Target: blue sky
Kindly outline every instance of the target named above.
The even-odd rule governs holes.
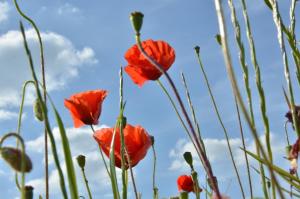
[[[214,37],[219,31],[213,1],[190,1],[168,0],[138,1],[81,1],[83,0],[67,1],[56,0],[48,1],[29,0],[20,4],[21,8],[35,20],[41,31],[45,47],[45,56],[48,85],[50,93],[63,118],[71,144],[73,157],[82,154],[87,155],[87,173],[95,198],[112,198],[107,176],[99,156],[96,143],[89,128],[74,129],[70,115],[63,105],[63,99],[77,92],[94,89],[105,89],[110,92],[104,103],[99,125],[113,126],[118,114],[118,73],[120,66],[125,66],[124,54],[128,48],[134,44],[134,34],[129,19],[130,12],[138,10],[145,14],[142,32],[142,39],[166,40],[176,50],[176,60],[169,71],[184,98],[184,92],[180,77],[180,71],[185,73],[193,101],[214,171],[218,177],[221,191],[233,198],[241,198],[226,146],[223,133],[212,107],[193,49],[195,45],[201,46],[201,56],[226,127],[230,135],[234,153],[247,195],[249,196],[244,159],[240,149],[241,143],[233,99],[229,82],[227,78],[221,51]],[[167,99],[155,82],[148,82],[140,89],[125,75],[124,80],[125,98],[127,103],[125,113],[129,123],[142,125],[151,135],[155,136],[158,159],[157,182],[161,198],[177,194],[176,180],[179,175],[188,173],[188,167],[183,163],[182,153],[192,148]],[[288,169],[288,164],[284,159],[284,115],[287,110],[281,89],[285,83],[281,57],[271,13],[261,0],[248,1],[249,13],[265,90],[272,137],[272,143],[277,163]],[[0,0],[0,135],[16,129],[18,109],[21,89],[23,82],[30,79],[29,70],[18,27],[20,18],[10,1]],[[27,182],[35,187],[35,198],[44,193],[43,186],[43,153],[42,124],[35,120],[32,114],[33,91],[29,90],[26,101],[22,130],[27,146],[27,150],[33,161],[34,169],[27,177]],[[151,150],[135,169],[138,188],[146,199],[151,197],[152,155]],[[238,1],[235,1],[245,43],[247,60],[250,70],[250,79],[253,92],[255,113],[257,120],[257,130],[263,134],[263,125],[260,119],[259,101],[256,90],[252,65],[250,59],[242,15]],[[16,198],[18,194],[14,184],[14,175],[2,160],[0,166],[0,185],[3,198]],[[243,88],[242,79],[227,2],[224,1],[225,12],[233,61],[241,88]],[[27,22],[23,21],[35,61],[38,68],[38,47],[35,34]],[[51,162],[50,167],[51,198],[60,198],[60,194],[55,167]],[[259,180],[252,170],[256,196],[261,196]],[[285,21],[288,21],[288,4],[279,4]],[[79,172],[77,172],[81,195],[87,195]],[[253,141],[245,125],[247,147],[253,147]],[[198,161],[198,170],[200,177],[200,183],[204,184],[204,173]],[[56,122],[52,121],[53,128],[57,135]],[[299,102],[299,92],[296,88],[296,101]],[[291,72],[295,71],[291,58]],[[295,33],[299,33],[298,26]],[[292,135],[292,129],[288,129]]]

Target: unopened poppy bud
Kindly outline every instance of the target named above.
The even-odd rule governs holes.
[[[191,152],[185,152],[183,155],[184,158],[187,163],[192,167],[193,167],[193,158]]]
[[[25,161],[24,172],[30,172],[32,169],[32,163],[28,155],[23,153],[23,152],[18,149],[10,147],[3,147],[0,149],[1,155],[1,157],[15,170],[19,172],[22,172],[22,165],[23,155],[25,155]]]
[[[44,121],[43,113],[42,108],[42,107],[41,103],[39,99],[36,99],[34,103],[34,114],[36,118],[40,121]]]
[[[77,158],[77,162],[80,168],[84,169],[86,160],[86,157],[83,155],[78,155]]]
[[[196,53],[199,54],[200,52],[200,47],[199,46],[195,46],[194,48]]]
[[[132,12],[130,16],[130,19],[132,23],[134,29],[137,35],[141,34],[140,33],[141,28],[143,23],[143,19],[144,15],[140,12]]]
[[[29,185],[30,186],[25,186],[25,199],[33,199],[33,192],[34,188],[33,187]]]
[[[220,34],[216,34],[218,35],[215,35],[215,38],[219,45],[222,45],[222,42]]]
[[[152,145],[153,146],[155,142],[155,140],[154,136],[150,136],[151,141]]]

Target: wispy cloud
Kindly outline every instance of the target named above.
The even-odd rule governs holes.
[[[89,65],[97,63],[93,49],[89,47],[85,47],[82,49],[76,49],[71,41],[67,38],[59,34],[52,32],[42,32],[41,34],[44,45],[47,70],[46,78],[48,87],[48,91],[59,89],[66,85],[69,80],[77,76],[79,68],[83,65]],[[29,69],[27,65],[28,62],[23,47],[21,35],[19,31],[10,31],[0,36],[0,62],[2,66],[1,69],[2,74],[0,81],[0,107],[12,106],[10,107],[18,106],[20,99],[19,93],[21,85],[27,80],[31,79]],[[34,59],[34,63],[38,65],[39,61],[38,43],[36,34],[32,28],[26,31],[27,40],[32,48],[32,54]],[[29,92],[26,96],[26,104],[31,103],[34,99],[33,92]],[[36,66],[37,72],[40,73],[40,67]]]
[[[4,1],[5,2],[0,2],[0,24],[5,21],[8,20],[8,15],[10,10],[10,6],[9,6],[8,2]]]
[[[59,7],[57,11],[59,15],[72,14],[76,14],[80,13],[80,9],[79,8],[72,5],[68,3],[67,3],[63,4],[63,5]]]

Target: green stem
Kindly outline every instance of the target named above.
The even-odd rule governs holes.
[[[220,115],[216,102],[210,86],[206,72],[205,72],[203,64],[200,57],[200,53],[196,51],[196,55],[201,69],[201,71],[204,77],[206,86],[209,92],[210,97],[213,104],[213,106],[219,122],[223,130],[225,136],[231,159],[233,165],[238,181],[242,195],[243,198],[245,199],[245,195],[240,177],[236,164],[234,159],[232,149],[229,140],[228,132],[227,131]]]
[[[243,149],[245,150],[244,153],[245,158],[246,162],[247,172],[248,177],[248,181],[250,189],[251,199],[253,199],[253,195],[252,184],[251,178],[250,167],[248,157],[246,151],[247,150],[245,142],[244,133],[241,120],[240,113],[237,100],[236,99],[235,97],[235,102],[236,108],[238,119],[240,131],[242,141]]]
[[[222,44],[222,47],[224,58],[225,63],[228,75],[231,82],[233,92],[236,97],[239,104],[247,122],[250,128],[255,141],[257,143],[258,147],[260,150],[264,159],[266,160],[268,169],[269,169],[271,176],[271,178],[273,178],[279,194],[281,198],[284,198],[283,194],[280,188],[277,180],[273,170],[272,171],[272,166],[266,153],[262,146],[261,142],[260,142],[258,134],[255,127],[252,123],[247,110],[245,106],[239,90],[232,65],[231,58],[228,46],[227,32],[225,24],[225,20],[223,12],[223,8],[220,0],[215,0],[215,4],[217,15]]]
[[[17,140],[17,142],[21,143],[22,156],[21,169],[22,173],[21,182],[21,187],[19,188],[21,192],[21,199],[26,199],[25,196],[25,164],[25,146],[23,138],[17,133],[6,133],[0,140],[0,150],[2,147],[2,145],[5,140],[10,137],[15,137]]]
[[[156,81],[160,87],[166,95],[172,106],[172,107],[174,110],[176,114],[184,129],[192,143],[197,152],[197,153],[200,157],[200,153],[196,146],[194,139],[193,139],[191,134],[184,122],[178,110],[178,108],[177,108],[175,103],[171,96],[165,87],[161,82],[159,79],[157,80]],[[203,165],[203,163],[202,158],[200,158],[200,159]]]
[[[41,103],[41,107],[43,112],[43,116],[45,120],[46,128],[47,132],[49,136],[52,148],[53,158],[54,156],[54,161],[58,171],[60,179],[60,182],[61,190],[65,199],[68,198],[66,189],[64,179],[63,173],[61,168],[60,165],[56,148],[55,140],[51,129],[49,121],[48,116],[46,105],[42,98],[42,96],[38,84],[39,83],[34,69],[33,62],[30,50],[27,43],[26,37],[22,23],[20,21],[20,27],[24,42],[25,51],[29,61],[29,64],[33,79],[35,83],[36,92],[37,96]]]
[[[298,123],[297,114],[295,110],[295,104],[293,90],[290,76],[288,60],[286,52],[285,43],[283,38],[282,29],[282,22],[280,14],[279,14],[277,2],[276,0],[272,0],[273,16],[274,22],[276,26],[278,34],[278,40],[280,47],[283,60],[284,67],[284,71],[287,84],[289,92],[290,98],[291,109],[293,121],[298,138],[300,135],[300,131]]]
[[[256,54],[255,46],[253,38],[249,19],[246,5],[245,0],[241,0],[243,10],[244,20],[246,24],[246,29],[248,41],[250,48],[251,56],[251,60],[253,64],[255,72],[257,89],[259,93],[260,99],[260,107],[265,129],[265,137],[268,154],[271,163],[273,162],[273,158],[270,140],[270,133],[269,120],[266,111],[266,103],[264,91],[261,80],[260,69],[257,59]],[[272,193],[273,199],[276,199],[276,195],[274,183],[273,179],[271,180],[272,188]],[[264,176],[262,176],[263,188],[266,184]],[[261,173],[264,174],[263,170]]]
[[[154,142],[152,145],[153,157],[153,170],[152,181],[153,195],[153,199],[158,199],[158,188],[157,188],[155,179],[156,173],[156,159],[157,161],[155,148],[154,146]]]
[[[88,191],[89,199],[92,199],[92,196],[88,182],[85,172],[84,168],[81,168],[82,173],[84,180],[87,191]]]
[[[39,45],[40,51],[41,70],[42,74],[42,81],[43,91],[43,97],[46,104],[46,88],[45,69],[44,54],[44,50],[41,36],[40,32],[37,26],[34,21],[23,12],[20,8],[17,2],[17,0],[14,0],[14,4],[19,14],[31,24],[37,34],[38,38]],[[46,199],[49,199],[49,178],[48,159],[48,139],[46,129],[46,127],[44,127],[45,128],[44,139],[45,144],[44,142],[45,153],[44,151],[45,157],[45,183],[46,195]],[[44,126],[46,126],[46,123],[44,123]]]

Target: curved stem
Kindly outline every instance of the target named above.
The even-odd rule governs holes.
[[[153,155],[153,170],[152,181],[153,195],[153,199],[158,199],[158,188],[156,186],[155,175],[156,177],[156,162],[157,158],[156,157],[156,153],[154,145],[154,144],[153,142],[151,149],[152,147]]]
[[[41,65],[42,77],[43,93],[43,97],[46,104],[47,97],[46,96],[46,88],[45,69],[44,54],[44,50],[40,32],[37,26],[34,21],[23,12],[22,11],[19,6],[17,2],[17,0],[14,0],[14,3],[17,10],[20,15],[30,23],[33,27],[36,33],[37,33],[40,50],[40,57]],[[46,199],[49,199],[49,178],[48,159],[48,135],[46,129],[46,122],[43,124],[45,125],[44,130],[45,128],[44,137],[44,145],[45,153],[44,151],[45,159],[45,185],[46,195]]]
[[[0,140],[0,150],[2,147],[2,145],[5,140],[10,137],[15,137],[19,143],[21,143],[22,156],[21,169],[22,173],[21,188],[21,199],[26,199],[25,196],[25,165],[25,146],[23,138],[17,133],[6,133]]]

